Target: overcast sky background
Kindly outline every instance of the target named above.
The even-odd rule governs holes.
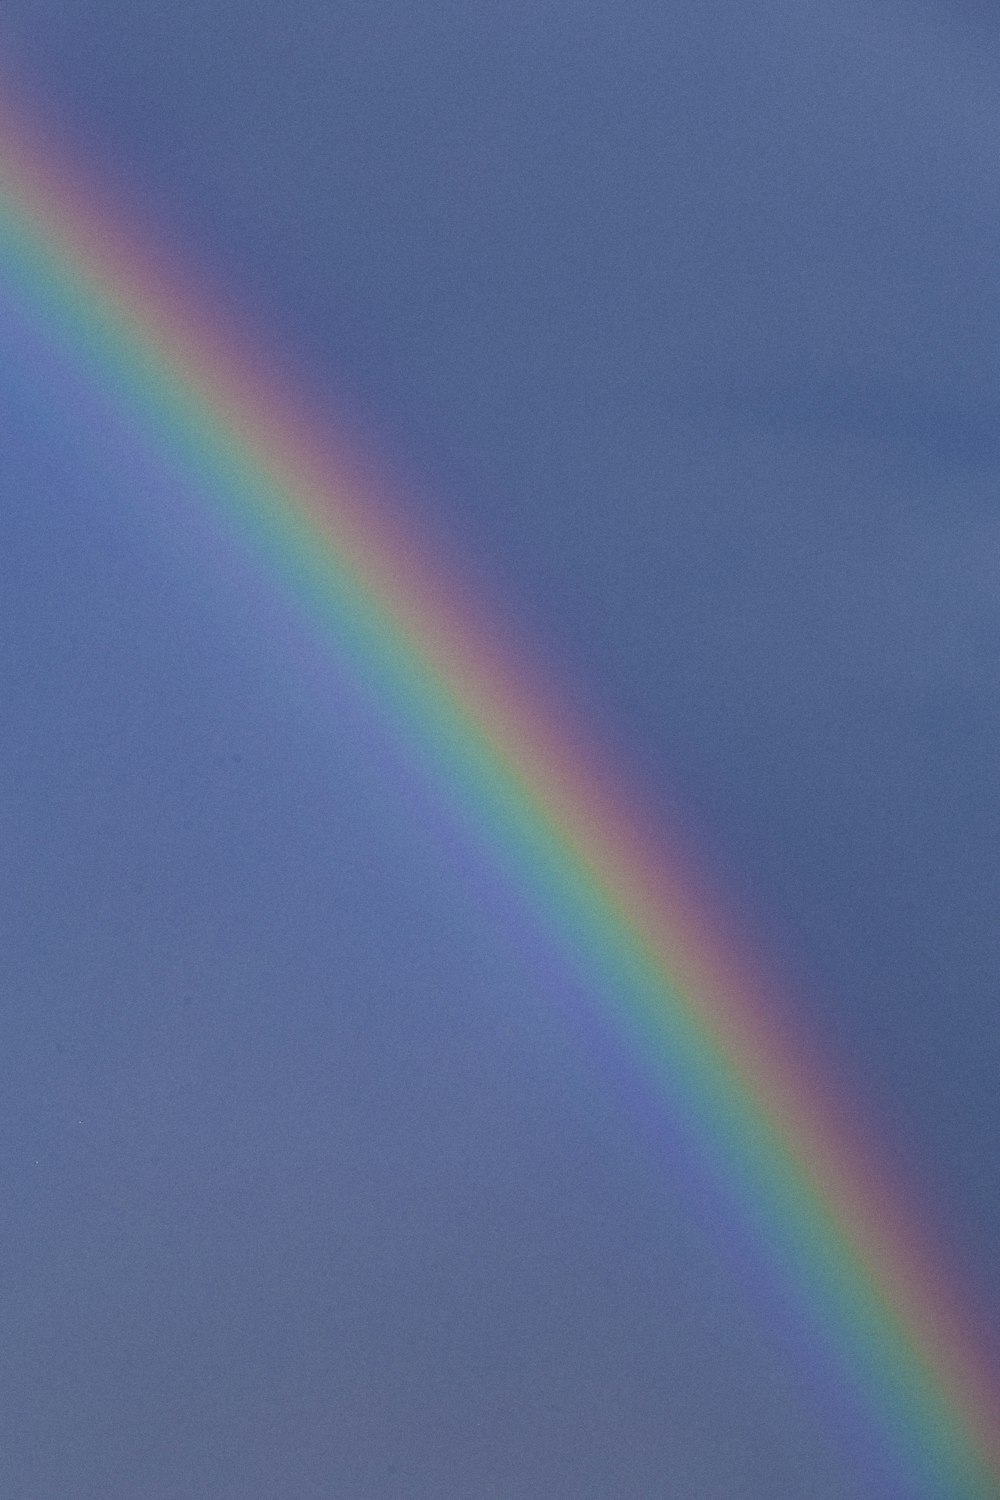
[[[1,64],[276,351],[337,425],[348,419],[401,481],[410,515],[480,579],[659,814],[682,809],[706,863],[790,982],[804,1024],[868,1109],[985,1316],[1000,1327],[1000,1152],[998,650],[1000,24],[991,5],[939,0],[724,4],[319,0],[3,0]],[[253,1500],[342,1496],[347,1500],[867,1500],[910,1492],[808,1346],[759,1259],[591,1017],[592,1001],[485,852],[467,841],[352,681],[269,585],[212,535],[201,503],[17,311],[0,279],[0,737],[3,1236],[0,1491],[11,1500]]]

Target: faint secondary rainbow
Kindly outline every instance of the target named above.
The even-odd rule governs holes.
[[[464,815],[512,870],[601,993],[616,1027],[627,1034],[673,1110],[702,1145],[873,1414],[919,1494],[961,1500],[1000,1496],[1000,1408],[996,1378],[978,1349],[955,1289],[934,1263],[866,1143],[767,995],[752,964],[738,954],[713,906],[694,894],[692,877],[653,845],[643,817],[491,619],[483,619],[457,581],[393,520],[361,466],[332,447],[301,401],[276,386],[262,361],[131,227],[115,205],[16,110],[0,110],[0,278],[66,358],[87,371],[198,489],[329,635]]]

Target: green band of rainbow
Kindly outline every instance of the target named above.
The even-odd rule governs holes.
[[[505,643],[495,621],[481,619],[455,581],[389,522],[370,478],[318,436],[319,431],[173,270],[164,267],[83,175],[13,111],[0,118],[0,266],[6,287],[64,352],[97,380],[260,556],[356,669],[458,807],[512,869],[605,997],[609,1012],[704,1147],[871,1407],[923,1495],[969,1500],[1000,1496],[1000,1410],[994,1376],[977,1350],[955,1290],[935,1266],[866,1146],[767,996],[751,965],[735,957],[721,918],[694,893],[692,878],[651,846],[643,822],[582,738]]]

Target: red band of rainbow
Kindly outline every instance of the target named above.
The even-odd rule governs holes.
[[[956,1292],[922,1248],[912,1223],[820,1075],[725,935],[725,922],[693,890],[693,879],[650,844],[642,819],[585,741],[507,645],[496,622],[481,620],[452,578],[391,524],[369,476],[330,443],[175,271],[159,262],[115,207],[16,111],[0,116],[0,271],[11,294],[196,480],[207,501],[309,607],[316,624],[352,661],[421,758],[518,877],[601,987],[612,1017],[655,1071],[658,1086],[709,1149],[726,1182],[828,1332],[832,1344],[928,1496],[981,1500],[1000,1495],[1000,1412],[996,1380],[976,1347]]]

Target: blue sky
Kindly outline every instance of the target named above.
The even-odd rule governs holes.
[[[996,1324],[999,830],[996,799],[998,476],[996,23],[976,4],[522,5],[96,0],[86,6],[7,0],[0,23],[3,63],[316,395],[399,475],[414,522],[467,564],[659,812],[681,809],[750,930],[788,974],[804,1021],[862,1101]],[[425,785],[361,691],[263,580],[212,533],[200,503],[12,307],[0,283],[0,667],[7,710],[2,740],[4,1085],[0,1126],[9,1196],[0,1481],[10,1497],[491,1497],[519,1500],[891,1495],[893,1475],[831,1389],[739,1229],[592,1019],[592,1002],[526,906]]]

